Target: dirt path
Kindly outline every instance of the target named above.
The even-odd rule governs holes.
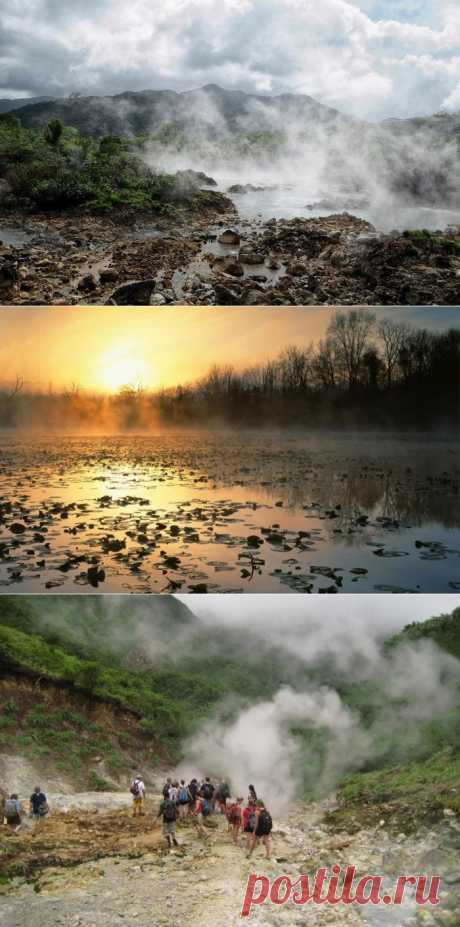
[[[439,856],[447,853],[440,844],[440,834],[428,833],[415,837],[391,836],[384,825],[350,834],[330,835],[324,826],[323,815],[332,802],[296,806],[285,820],[275,821],[272,860],[266,862],[261,847],[249,862],[242,847],[235,847],[228,837],[225,819],[215,815],[207,839],[200,838],[192,822],[178,827],[180,846],[169,852],[164,846],[160,828],[153,822],[156,800],[145,818],[134,820],[119,794],[84,795],[71,798],[87,810],[54,815],[43,827],[40,834],[1,838],[2,849],[14,839],[29,853],[32,842],[43,866],[28,884],[18,878],[2,886],[0,921],[3,927],[34,927],[43,923],[50,927],[114,927],[119,924],[143,927],[234,927],[241,923],[240,912],[247,879],[251,871],[273,879],[284,873],[293,879],[322,867],[354,865],[360,874],[385,872],[392,885],[396,873],[412,871],[417,863],[452,869],[453,862]],[[330,924],[346,927],[400,927],[419,923],[449,925],[456,923],[424,910],[421,920],[414,920],[410,902],[405,909],[308,905],[298,908],[291,904],[281,909],[266,903],[254,910],[249,921],[261,927],[300,927]],[[459,905],[452,878],[443,893],[443,904]],[[457,839],[459,829],[456,821],[446,823],[446,834]],[[88,809],[97,805],[99,812],[88,814]]]

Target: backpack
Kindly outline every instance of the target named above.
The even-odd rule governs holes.
[[[257,830],[259,834],[264,836],[269,834],[271,832],[273,824],[271,815],[269,813],[266,809],[262,809],[259,816]]]
[[[223,783],[220,787],[219,789],[220,795],[221,800],[224,801],[230,797],[230,791],[229,787],[227,783]]]
[[[201,793],[204,799],[208,800],[212,799],[214,793],[214,789],[211,783],[206,783],[206,782],[202,785],[201,792]]]
[[[170,785],[169,784],[165,784],[162,791],[163,797],[166,799],[168,799],[169,795]]]
[[[141,794],[138,780],[133,780],[130,789],[131,794],[135,797],[139,797],[140,793]]]
[[[7,819],[16,818],[18,814],[17,808],[16,801],[11,799],[6,799],[4,805],[4,814]]]
[[[188,791],[186,787],[181,787],[179,791],[179,799],[180,803],[188,803],[189,798],[188,793]]]
[[[175,802],[170,800],[166,800],[164,804],[163,811],[163,816],[164,822],[168,823],[172,823],[176,820],[177,812]]]

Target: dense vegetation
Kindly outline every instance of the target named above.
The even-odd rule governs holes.
[[[240,632],[205,629],[191,612],[171,609],[164,623],[139,598],[128,610],[119,599],[118,606],[109,607],[107,598],[45,596],[38,598],[4,596],[0,603],[0,668],[2,677],[22,673],[51,680],[92,701],[124,706],[136,714],[137,737],[156,748],[158,754],[172,761],[178,760],[184,739],[217,712],[223,721],[231,719],[242,706],[274,695],[284,683],[302,692],[311,685],[330,685],[336,689],[344,702],[358,717],[371,742],[370,758],[361,764],[361,771],[346,779],[341,792],[342,806],[337,818],[348,827],[350,814],[356,815],[356,808],[375,806],[406,791],[414,802],[418,789],[425,795],[425,809],[442,808],[442,800],[436,792],[436,775],[449,794],[449,806],[460,806],[460,710],[454,710],[434,719],[402,726],[388,724],[389,711],[398,712],[405,700],[385,693],[382,681],[352,682],[331,663],[306,668],[304,663],[248,630],[242,641]],[[453,656],[458,656],[460,636],[460,609],[419,624],[411,625],[385,645],[389,651],[414,640],[429,639]],[[294,730],[305,755],[304,782],[307,795],[317,792],[329,735],[306,724]],[[42,743],[45,727],[53,745],[60,738],[55,725],[68,737],[69,732],[58,715],[34,722],[36,710],[22,727],[23,749]],[[21,722],[13,706],[5,704],[0,714],[0,744],[7,745],[10,732]],[[139,644],[149,636],[155,641],[151,650]]]
[[[325,338],[315,346],[291,345],[276,357],[258,366],[239,371],[230,366],[214,367],[200,380],[155,392],[128,383],[115,395],[90,394],[76,385],[61,392],[36,393],[25,389],[22,381],[0,388],[0,426],[12,428],[32,424],[54,431],[61,427],[81,429],[97,426],[114,432],[133,429],[143,430],[160,425],[205,425],[215,420],[246,425],[307,426],[425,427],[431,425],[453,427],[458,423],[460,376],[460,331],[455,329],[442,333],[413,328],[406,323],[384,318],[378,325],[373,314],[365,309],[333,313]]]
[[[107,210],[124,207],[153,210],[163,212],[182,206],[198,208],[212,199],[224,199],[219,194],[201,191],[190,174],[185,184],[184,177],[150,169],[143,157],[146,143],[145,137],[129,138],[107,135],[97,138],[82,134],[78,129],[66,126],[57,118],[52,118],[44,128],[26,128],[13,113],[0,114],[0,178],[3,182],[2,202],[5,207],[43,210],[65,210],[83,207],[93,210]]]
[[[413,623],[409,625],[399,634],[392,637],[386,644],[387,650],[399,646],[403,643],[430,639],[435,642],[441,649],[446,651],[456,658],[460,660],[460,608],[449,614],[433,618],[421,623]]]

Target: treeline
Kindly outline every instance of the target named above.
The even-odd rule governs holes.
[[[272,360],[239,371],[231,366],[213,366],[205,376],[195,382],[153,392],[128,384],[115,395],[91,394],[76,386],[60,392],[35,393],[28,391],[21,379],[0,391],[0,427],[35,426],[52,430],[69,429],[146,430],[158,426],[183,426],[223,424],[310,427],[363,426],[386,427],[455,426],[459,422],[460,372],[460,329],[439,333],[413,328],[409,324],[388,318],[378,321],[373,313],[367,310],[336,311],[332,316],[325,337],[316,345],[290,345]]]
[[[439,422],[457,419],[460,393],[460,330],[452,329],[444,333],[435,333],[387,318],[380,321],[369,310],[352,310],[333,313],[325,337],[316,345],[287,347],[274,359],[238,372],[232,366],[214,367],[197,383],[164,391],[155,400],[163,421],[207,420],[218,414],[230,420],[275,421],[280,424],[337,424],[348,421],[358,424],[366,418],[374,422],[377,415],[381,423],[422,423],[436,417]]]
[[[146,137],[122,138],[113,134],[97,138],[82,134],[77,128],[65,126],[60,119],[52,118],[44,129],[27,129],[13,113],[0,114],[0,178],[2,189],[2,206],[13,209],[60,210],[82,207],[97,210],[108,210],[118,207],[143,208],[164,211],[180,204],[199,205],[201,200],[222,198],[220,194],[201,191],[189,173],[186,184],[183,176],[153,170],[145,161]]]

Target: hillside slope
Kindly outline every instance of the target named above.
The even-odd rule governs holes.
[[[340,830],[359,830],[361,826],[377,825],[381,819],[386,819],[394,829],[412,833],[422,824],[430,826],[437,821],[443,820],[445,808],[460,815],[460,706],[439,722],[428,724],[426,728],[425,755],[416,756],[409,762],[400,762],[395,755],[393,763],[390,758],[383,768],[360,772],[347,778],[338,793],[339,808],[329,815],[329,824]],[[444,614],[422,622],[414,622],[386,642],[385,648],[388,653],[408,644],[429,641],[456,659],[460,659],[460,607],[449,614]],[[407,730],[408,741],[412,732]]]
[[[378,818],[387,804],[395,818],[407,816],[406,828],[417,826],[418,819],[437,820],[445,807],[460,808],[460,714],[455,694],[460,610],[405,629],[385,646],[392,659],[401,647],[414,646],[411,659],[438,662],[454,695],[427,713],[410,714],[419,694],[387,690],[384,673],[376,666],[375,677],[358,681],[329,661],[307,667],[302,659],[248,629],[242,637],[240,630],[204,627],[188,608],[171,597],[103,597],[3,597],[0,601],[0,677],[2,681],[0,720],[0,753],[10,759],[20,755],[52,775],[62,769],[76,788],[112,785],[123,781],[140,764],[150,776],[160,767],[175,765],[182,756],[185,743],[212,718],[229,728],[252,707],[260,703],[273,705],[284,688],[300,698],[330,690],[346,711],[352,711],[367,745],[361,759],[348,765],[354,775],[339,773],[335,781],[343,781],[336,821],[338,827]],[[335,749],[333,729],[319,728],[302,714],[294,716],[299,768],[295,771],[307,795],[322,795],[332,782],[325,772]],[[410,731],[399,720],[411,716]],[[441,649],[426,651],[427,641]],[[441,650],[450,655],[443,664]],[[387,664],[396,681],[393,664]],[[11,788],[9,775],[3,783]]]
[[[177,128],[197,134],[205,133],[212,137],[242,131],[267,131],[294,121],[317,121],[326,125],[337,123],[355,124],[353,120],[307,96],[288,94],[275,97],[262,96],[227,90],[211,84],[198,89],[180,93],[166,90],[129,91],[112,96],[71,97],[23,105],[15,112],[25,126],[32,128],[44,126],[52,118],[61,118],[66,124],[74,126],[84,133],[97,136],[109,134],[126,135],[157,131],[163,124],[173,124]]]

